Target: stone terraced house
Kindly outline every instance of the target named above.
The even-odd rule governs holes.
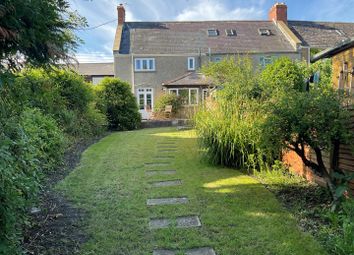
[[[129,82],[136,97],[143,118],[147,120],[154,108],[154,103],[162,93],[174,93],[182,97],[185,106],[192,106],[202,102],[207,95],[211,85],[207,78],[198,72],[199,68],[209,62],[216,62],[227,56],[236,56],[248,55],[253,61],[255,66],[264,67],[278,57],[286,56],[292,59],[310,61],[310,48],[322,49],[333,46],[338,42],[354,36],[354,23],[317,22],[305,21],[287,21],[287,6],[283,3],[277,3],[269,10],[269,20],[237,21],[215,21],[129,22],[125,22],[125,9],[123,5],[117,6],[118,16],[118,22],[113,49],[115,76]]]

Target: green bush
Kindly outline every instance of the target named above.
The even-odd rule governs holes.
[[[0,84],[0,201],[0,254],[20,254],[19,247],[21,239],[23,226],[29,223],[26,218],[29,208],[36,197],[44,175],[53,170],[57,170],[62,161],[64,151],[69,143],[73,143],[77,140],[103,133],[107,125],[106,117],[95,106],[95,95],[92,86],[85,82],[82,77],[72,71],[64,70],[57,70],[45,71],[41,69],[28,69],[21,72],[14,78]]]
[[[294,89],[300,91],[305,91],[305,72],[303,67],[301,69],[302,65],[293,61],[287,57],[281,57],[276,60],[273,64],[269,65],[262,71],[260,79],[261,81],[261,87],[265,96],[271,96],[277,93],[285,90]]]
[[[3,95],[11,99],[13,103],[13,108],[19,113],[26,107],[34,107],[39,109],[44,113],[52,116],[59,124],[66,134],[72,138],[79,139],[92,136],[104,131],[106,122],[103,115],[98,116],[99,112],[94,108],[95,100],[95,95],[92,85],[86,83],[82,77],[74,72],[69,70],[57,70],[47,71],[40,69],[26,69],[15,79],[14,83],[8,86],[3,89]]]
[[[165,94],[161,96],[160,96],[157,101],[155,105],[155,108],[157,112],[162,112],[164,111],[166,106],[168,105],[172,105],[172,109],[173,113],[177,113],[181,108],[182,107],[182,103],[181,98],[174,94]]]
[[[39,189],[41,178],[45,172],[53,170],[61,161],[65,146],[65,141],[64,136],[53,118],[43,115],[38,109],[25,109],[23,113],[19,116],[14,116],[5,120],[0,121],[2,125],[0,131],[0,205],[0,254],[16,254],[21,240],[21,230],[23,225],[27,223],[26,216],[28,207],[33,201]],[[8,105],[2,101],[0,109],[5,110]]]
[[[115,78],[105,78],[97,87],[97,92],[98,100],[97,105],[100,110],[106,114],[109,123],[109,127],[114,130],[132,130],[138,128],[141,122],[141,118],[136,101],[136,100],[131,91],[131,88],[129,84],[125,82]]]

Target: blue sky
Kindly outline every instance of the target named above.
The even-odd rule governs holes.
[[[276,1],[272,0],[69,0],[71,4],[71,9],[76,10],[88,20],[89,27],[94,27],[113,20],[117,18],[116,6],[120,3],[124,3],[126,7],[126,21],[160,21],[183,20],[242,20],[267,19],[268,11]],[[288,5],[288,19],[293,20],[332,21],[354,22],[353,8],[354,4],[354,0],[289,0],[284,2]],[[112,47],[117,21],[114,21],[95,29],[77,32],[78,36],[84,40],[84,44],[79,47],[76,57],[81,62],[112,61]]]

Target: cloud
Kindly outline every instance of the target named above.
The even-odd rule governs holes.
[[[176,20],[180,21],[197,20],[241,20],[260,19],[264,16],[264,11],[255,7],[245,8],[237,7],[239,8],[230,9],[226,6],[217,1],[213,0],[200,0],[196,5],[185,8],[181,13],[177,15]]]
[[[109,63],[113,62],[113,55],[106,54],[105,52],[99,51],[91,51],[86,49],[86,52],[81,52],[77,54],[74,56],[78,61],[80,63],[98,63],[96,62],[105,63]]]

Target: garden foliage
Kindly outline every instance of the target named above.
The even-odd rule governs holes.
[[[86,20],[70,9],[69,1],[65,0],[48,0],[44,1],[38,0],[2,0],[0,3],[0,65],[0,73],[12,71],[26,64],[30,64],[36,66],[41,66],[51,64],[58,64],[59,61],[67,60],[71,60],[69,56],[78,45],[80,41],[74,33],[76,29],[86,26]]]
[[[135,98],[131,90],[131,86],[126,82],[120,80],[116,78],[109,78],[107,77],[101,81],[96,90],[98,98],[97,106],[100,110],[106,114],[109,123],[109,127],[114,130],[132,130],[137,128],[140,126],[141,118]]]
[[[84,81],[82,77],[72,71],[58,70],[45,71],[41,69],[26,69],[0,87],[0,218],[0,254],[16,254],[20,252],[18,247],[21,241],[21,233],[24,225],[29,224],[26,215],[33,204],[40,189],[43,177],[51,171],[57,171],[62,162],[65,149],[73,143],[78,140],[101,134],[107,125],[105,116],[95,108],[95,99],[92,87]]]
[[[332,236],[331,245],[333,254],[352,254],[354,245],[353,204],[353,199],[344,199],[343,193],[349,187],[345,186],[352,177],[348,175],[336,165],[336,156],[338,152],[340,143],[352,144],[353,134],[348,128],[350,119],[347,109],[343,107],[345,99],[342,94],[334,90],[331,81],[331,67],[328,61],[320,62],[309,67],[302,63],[295,62],[287,58],[280,58],[260,72],[254,71],[250,60],[246,58],[226,59],[219,63],[212,63],[202,70],[205,74],[214,79],[214,83],[219,85],[214,100],[207,103],[198,113],[196,119],[196,126],[202,146],[209,158],[215,163],[247,169],[257,170],[269,169],[270,164],[281,157],[284,151],[293,150],[314,173],[324,178],[326,182],[332,197],[333,205],[337,205],[339,201],[344,201],[339,211],[333,219],[337,219],[338,227],[335,233],[328,233]],[[331,151],[330,167],[324,164],[323,155]],[[321,79],[315,83],[311,82],[310,76],[319,71]],[[312,149],[316,156],[311,158],[306,156],[308,148]]]
[[[159,97],[155,105],[155,110],[158,112],[162,112],[164,111],[166,106],[168,105],[172,105],[172,110],[175,114],[181,109],[182,105],[182,101],[180,97],[175,94],[163,94],[163,95]]]
[[[215,84],[219,84],[221,89],[217,91],[216,100],[205,105],[198,113],[196,117],[196,127],[203,146],[206,150],[207,155],[214,163],[226,165],[230,166],[245,167],[250,170],[257,168],[267,163],[267,157],[265,153],[259,145],[261,135],[260,124],[263,118],[262,110],[260,106],[259,81],[259,74],[253,67],[251,59],[245,58],[239,58],[236,62],[232,57],[219,63],[212,63],[203,70],[205,74],[214,79]]]
[[[347,129],[349,119],[347,110],[343,108],[343,97],[332,88],[330,81],[331,70],[327,61],[311,67],[293,61],[288,58],[279,58],[272,64],[267,66],[260,74],[253,69],[251,60],[243,58],[225,60],[220,63],[213,63],[203,69],[204,73],[214,79],[214,83],[219,85],[215,101],[211,104],[207,105],[199,112],[196,122],[196,126],[207,153],[214,162],[234,166],[258,169],[266,165],[279,157],[284,149],[289,149],[295,151],[307,166],[317,174],[325,178],[335,201],[341,196],[345,189],[341,186],[346,182],[336,177],[340,174],[344,175],[344,180],[348,180],[344,172],[337,169],[328,169],[323,162],[323,153],[330,150],[340,143],[348,143],[352,137],[352,132]],[[311,74],[320,69],[322,78],[318,84],[309,84],[309,78]],[[306,158],[306,150],[309,146],[316,152],[316,158],[311,160]],[[327,174],[332,171],[338,175]]]

